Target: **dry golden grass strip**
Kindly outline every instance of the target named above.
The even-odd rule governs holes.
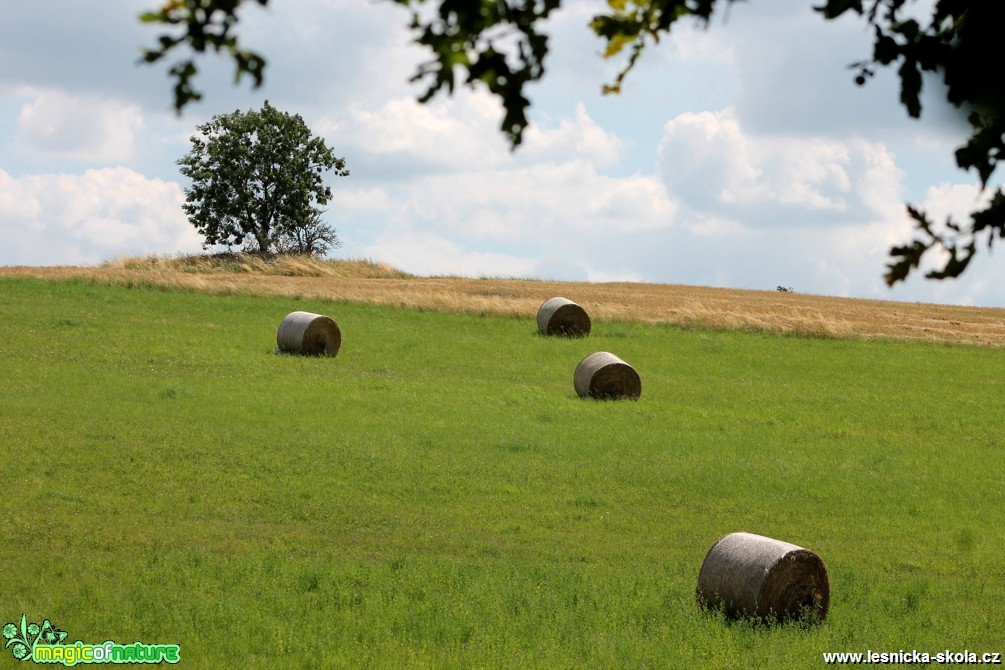
[[[659,284],[617,283],[598,284],[508,279],[475,279],[455,277],[412,277],[385,264],[368,261],[332,261],[280,259],[270,264],[260,259],[237,256],[223,262],[202,256],[177,259],[128,259],[95,267],[1,267],[0,276],[31,276],[50,279],[75,277],[102,283],[175,287],[211,293],[272,296],[370,303],[426,310],[500,315],[533,319],[542,302],[556,295],[565,296],[586,308],[594,319],[666,323],[686,327],[767,332],[828,337],[882,338],[1005,347],[1005,310],[1000,309],[841,298],[787,292],[743,290]]]

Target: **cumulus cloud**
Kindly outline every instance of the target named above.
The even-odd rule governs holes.
[[[498,103],[486,95],[463,93],[452,99],[421,104],[409,97],[392,98],[375,107],[351,105],[341,118],[329,115],[322,116],[312,125],[339,153],[358,160],[349,163],[360,166],[358,173],[371,178],[392,178],[435,171],[467,169],[475,165],[485,168],[506,163],[510,159],[504,143],[496,128],[500,114]]]
[[[689,276],[682,281],[767,289],[780,285],[792,286],[800,291],[833,295],[892,296],[881,280],[890,246],[903,242],[911,230],[902,205],[904,175],[891,152],[881,143],[855,138],[761,135],[746,131],[733,108],[720,111],[681,114],[667,122],[659,148],[659,172],[670,197],[680,203],[679,232],[671,244],[691,251],[678,268]],[[657,275],[660,281],[674,281],[669,277]]]
[[[541,278],[546,280],[604,282],[637,282],[646,280],[642,273],[630,267],[618,267],[611,269],[597,263],[577,245],[558,246],[532,257],[525,253],[505,253],[497,251],[474,249],[469,245],[459,243],[433,230],[382,233],[371,245],[361,247],[361,256],[379,258],[409,272],[421,275],[451,275],[473,277]]]
[[[475,242],[497,242],[507,244],[538,244],[542,241],[593,234],[600,232],[653,230],[673,226],[676,208],[656,177],[641,175],[620,178],[598,174],[590,163],[573,161],[559,164],[544,163],[528,167],[503,170],[482,170],[417,178],[404,185],[395,187],[392,193],[370,190],[365,198],[350,189],[337,192],[333,201],[334,208],[352,207],[357,212],[382,216],[390,225],[446,233]]]
[[[378,256],[418,274],[467,272],[477,275],[530,276],[574,280],[641,278],[641,273],[622,264],[609,267],[592,259],[590,254],[609,237],[673,227],[678,208],[656,176],[639,173],[623,176],[605,175],[600,169],[618,162],[622,141],[593,122],[583,106],[553,124],[532,126],[518,154],[510,153],[494,128],[495,102],[485,96],[465,93],[453,101],[421,106],[411,101],[395,101],[368,114],[358,112],[344,124],[328,123],[327,133],[344,138],[375,135],[374,146],[395,156],[394,163],[402,170],[395,179],[337,188],[331,205],[337,224],[349,239],[362,239],[360,253]],[[362,227],[371,234],[354,234]]]
[[[839,140],[823,138],[758,136],[745,133],[732,109],[720,111],[682,114],[668,122],[659,148],[660,172],[669,193],[702,214],[737,220],[747,225],[802,226],[824,223],[864,223],[889,215],[888,202],[898,202],[902,175],[888,151],[881,144],[860,140]]]
[[[496,252],[474,251],[447,238],[427,231],[408,231],[382,234],[373,245],[361,248],[363,255],[378,258],[395,266],[420,275],[452,275],[474,277],[484,276],[527,277],[533,273],[534,263],[522,257]]]
[[[16,123],[17,133],[16,142],[19,152],[35,159],[73,159],[93,164],[128,162],[133,158],[137,135],[145,126],[139,106],[67,93],[59,90],[45,90],[36,92],[32,101],[22,105]]]
[[[942,183],[929,188],[923,201],[917,204],[933,224],[934,231],[944,234],[951,233],[944,224],[948,220],[957,223],[970,223],[970,213],[987,206],[994,191],[981,189],[977,184]],[[934,269],[941,269],[950,257],[948,253],[938,248],[925,254],[917,276]],[[990,254],[984,242],[987,238],[979,238],[978,255],[964,276],[974,276],[974,266],[980,267]],[[965,302],[972,305],[974,290],[985,291],[990,277],[985,275],[979,281],[983,286],[977,290],[970,286]],[[910,230],[901,236],[898,243],[903,244],[914,237],[914,225],[913,220],[909,225]],[[949,286],[960,280],[946,280],[945,284]],[[986,268],[982,273],[989,272],[991,268]],[[998,272],[998,276],[1005,276],[1005,273]]]
[[[922,207],[932,219],[941,220],[951,217],[958,222],[969,219],[969,213],[988,204],[991,195],[990,191],[980,189],[977,184],[956,184],[945,182],[929,188]]]
[[[996,299],[985,277],[995,272],[982,256],[965,281],[934,284],[918,276],[890,290],[883,279],[891,247],[909,242],[914,228],[904,209],[904,174],[887,146],[863,139],[763,135],[747,132],[732,109],[727,111],[681,114],[667,123],[660,147],[660,173],[671,198],[679,202],[678,226],[663,243],[678,249],[677,268],[687,283],[770,289],[777,285],[793,286],[797,291],[842,296],[996,304]],[[920,205],[939,221],[952,214],[959,221],[983,201],[975,186],[945,183],[930,189]],[[648,271],[662,281],[675,281],[657,270]],[[655,267],[655,258],[644,259],[645,267]]]
[[[520,153],[521,160],[565,160],[574,159],[588,161],[598,166],[610,166],[617,163],[621,155],[623,144],[621,139],[599,127],[587,113],[585,106],[581,102],[576,105],[574,119],[562,118],[556,128],[548,128],[533,124],[528,127]]]
[[[591,118],[582,104],[577,104],[572,118],[562,117],[553,126],[537,123],[530,124],[518,151],[512,152],[497,128],[503,115],[499,102],[486,92],[464,90],[456,93],[454,97],[421,104],[412,98],[398,97],[387,100],[377,107],[350,106],[342,116],[322,115],[311,126],[342,154],[355,158],[364,178],[394,179],[425,175],[431,172],[446,172],[508,168],[515,165],[531,165],[542,161],[561,162],[580,160],[600,166],[611,166],[619,161],[623,144],[620,138],[606,131]]]
[[[120,255],[155,253],[194,252],[200,248],[201,237],[188,222],[181,209],[184,198],[179,184],[149,178],[122,167],[89,170],[80,175],[46,174],[14,178],[0,169],[0,232],[6,242],[0,255],[0,263],[46,265],[96,262]]]

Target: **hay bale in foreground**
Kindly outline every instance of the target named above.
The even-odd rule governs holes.
[[[301,311],[295,311],[285,317],[279,327],[277,334],[277,344],[280,351],[310,355],[318,355],[335,356],[339,351],[341,344],[341,332],[336,322],[327,316]]]
[[[584,337],[590,334],[591,328],[591,321],[589,316],[581,306],[563,297],[554,297],[544,302],[539,308],[537,315],[537,323],[540,332],[545,335],[555,335],[571,337]]]
[[[813,552],[789,543],[750,533],[736,532],[721,538],[707,553],[699,574],[696,594],[700,604],[711,609],[722,608],[726,616],[733,618],[741,617],[765,621],[781,621],[804,617],[811,621],[824,621],[829,607],[829,583],[826,569],[821,559]]]
[[[634,368],[623,360],[608,352],[595,352],[585,357],[578,365],[574,374],[574,386],[578,396],[605,399],[625,398],[638,399],[641,394],[641,380]]]

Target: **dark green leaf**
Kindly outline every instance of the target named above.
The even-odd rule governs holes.
[[[905,60],[898,72],[901,79],[901,90],[900,99],[902,104],[906,107],[909,114],[912,118],[919,118],[921,113],[920,95],[922,84],[921,74],[916,62]]]

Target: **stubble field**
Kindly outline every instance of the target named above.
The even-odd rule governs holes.
[[[593,318],[648,323],[662,323],[688,328],[761,332],[844,338],[887,339],[1005,347],[1005,309],[839,298],[791,292],[743,290],[664,284],[615,283],[576,283],[493,278],[413,277],[384,264],[367,261],[312,261],[286,257],[272,264],[240,255],[228,260],[141,258],[122,259],[94,267],[0,267],[0,276],[73,277],[104,283],[174,287],[225,295],[252,295],[357,302],[436,311],[532,318],[542,302],[557,295],[576,295],[575,300],[588,305]]]

